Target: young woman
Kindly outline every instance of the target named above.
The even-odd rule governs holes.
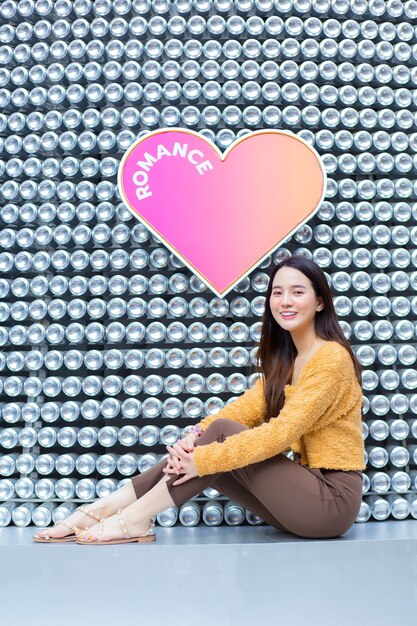
[[[362,410],[361,367],[339,325],[325,274],[317,264],[301,256],[291,256],[273,267],[266,295],[258,357],[260,375],[254,386],[215,415],[207,416],[183,439],[168,447],[169,457],[138,476],[106,498],[96,500],[87,507],[82,506],[64,521],[35,535],[34,540],[48,542],[75,540],[79,543],[94,545],[135,541],[151,541],[155,539],[153,517],[167,508],[180,505],[210,486],[240,503],[276,529],[302,537],[325,538],[340,536],[350,528],[358,515],[362,498],[362,471],[364,467],[364,445],[361,426]],[[293,459],[283,453],[294,452]]]

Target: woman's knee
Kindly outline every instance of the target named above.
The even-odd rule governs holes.
[[[242,430],[250,429],[245,425],[235,421],[228,418],[219,418],[212,422],[212,423],[207,430],[212,429],[224,434],[240,432]]]
[[[237,433],[248,428],[247,426],[226,418],[218,418],[211,423],[194,445],[204,445],[213,441],[221,441],[226,437]]]

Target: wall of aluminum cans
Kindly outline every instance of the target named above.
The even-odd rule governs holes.
[[[138,472],[145,471],[167,453],[165,445],[182,437],[190,426],[238,396],[254,383],[254,360],[270,264],[293,253],[313,258],[326,272],[341,325],[363,367],[365,470],[363,502],[357,521],[417,518],[417,349],[417,201],[417,2],[394,0],[80,0],[4,0],[0,6],[0,410],[0,525],[47,525],[66,517],[80,502],[106,496]],[[115,182],[120,157],[134,140],[150,130],[176,125],[198,131],[224,149],[239,136],[260,128],[288,129],[311,143],[323,158],[328,174],[327,195],[318,213],[223,299],[217,298],[123,206]],[[156,520],[162,525],[263,523],[260,518],[210,488],[179,509],[163,511]]]

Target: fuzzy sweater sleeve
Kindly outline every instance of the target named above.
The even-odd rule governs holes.
[[[256,427],[227,437],[224,442],[215,442],[205,445],[195,446],[193,453],[194,459],[198,475],[201,476],[222,471],[229,471],[267,459],[288,449],[291,443],[311,428],[330,407],[341,400],[350,378],[344,373],[343,360],[336,357],[331,359],[316,358],[314,366],[308,364],[303,376],[303,383],[291,388],[292,392],[281,410],[279,415]],[[335,410],[334,420],[339,415]]]
[[[248,389],[236,400],[222,408],[218,413],[206,417],[197,425],[205,431],[210,426],[213,421],[220,418],[226,418],[243,424],[251,428],[255,427],[264,421],[266,413],[266,405],[264,397],[263,384],[263,380],[260,376],[251,389]]]

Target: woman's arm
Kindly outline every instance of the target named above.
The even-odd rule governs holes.
[[[252,388],[247,390],[236,400],[222,408],[217,414],[207,416],[196,425],[205,431],[216,419],[223,418],[227,418],[246,425],[250,428],[257,426],[263,422],[266,414],[266,406],[263,389],[263,379],[261,376],[256,382]]]
[[[219,471],[229,471],[267,459],[289,448],[292,443],[308,430],[330,409],[330,414],[326,424],[340,416],[339,406],[351,382],[351,373],[343,359],[335,358],[327,362],[320,360],[305,378],[302,386],[292,388],[292,392],[278,416],[259,426],[227,437],[224,442],[214,442],[196,447],[193,452],[196,468],[199,476],[215,473]]]

